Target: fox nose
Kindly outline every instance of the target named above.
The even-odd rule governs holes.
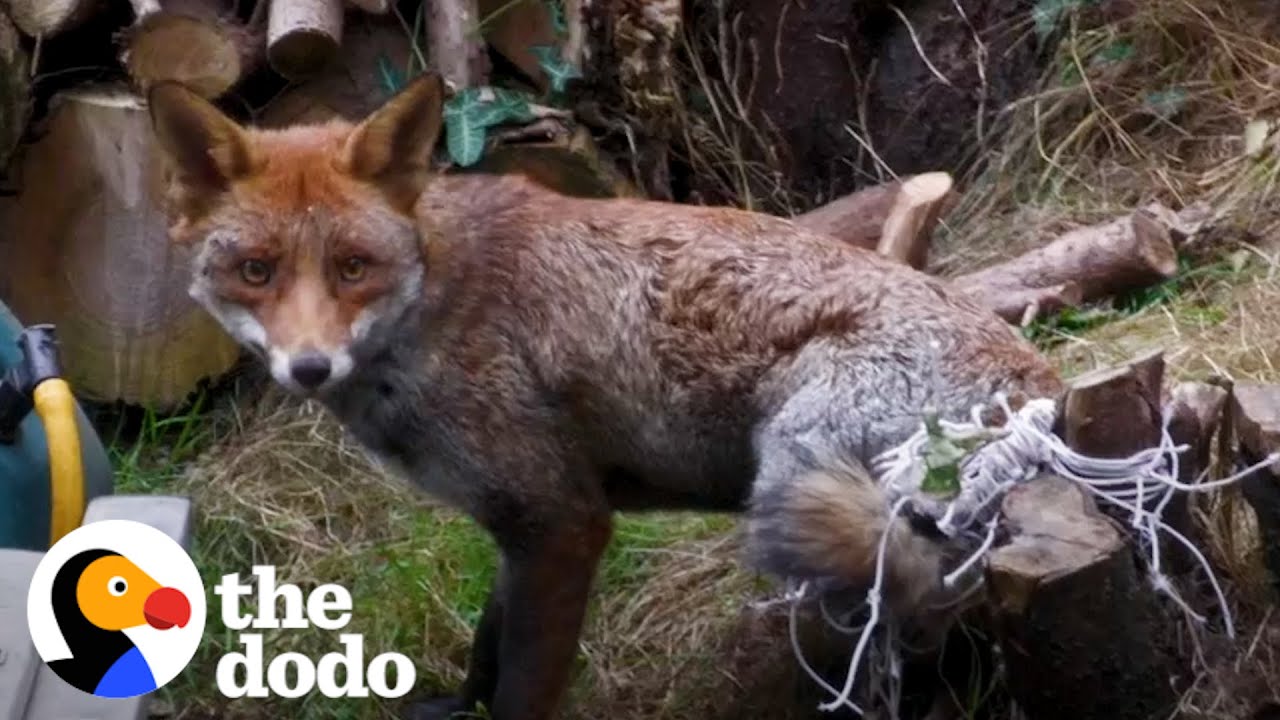
[[[328,357],[319,353],[305,353],[294,358],[290,364],[290,373],[297,383],[307,389],[314,389],[326,381],[331,373],[331,363]]]

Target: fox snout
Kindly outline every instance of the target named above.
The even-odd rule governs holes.
[[[343,381],[352,371],[353,362],[349,352],[344,349],[333,351],[325,351],[313,349],[305,349],[294,352],[273,348],[269,352],[271,374],[277,383],[295,392],[310,393],[319,391]]]

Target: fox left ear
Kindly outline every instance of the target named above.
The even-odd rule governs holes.
[[[344,170],[353,176],[374,183],[399,207],[409,210],[422,192],[429,177],[431,156],[441,130],[446,92],[443,80],[439,74],[429,73],[419,77],[358,125],[345,143],[341,159]]]

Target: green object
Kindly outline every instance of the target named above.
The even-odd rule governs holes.
[[[42,551],[48,549],[51,529],[51,486],[48,451],[41,419],[32,410],[24,417],[12,442],[0,442],[0,548],[15,548]],[[108,456],[96,432],[81,409],[76,407],[85,482],[85,503],[96,497],[112,494],[113,480]],[[16,340],[24,327],[4,304],[0,302],[0,376],[22,362],[23,357]]]

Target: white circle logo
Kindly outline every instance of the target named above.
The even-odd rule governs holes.
[[[28,624],[34,646],[45,663],[67,683],[87,693],[103,697],[123,698],[147,694],[172,681],[190,662],[200,643],[206,619],[206,597],[200,575],[183,547],[166,534],[146,524],[125,520],[106,520],[81,526],[58,541],[38,564],[28,595]]]

